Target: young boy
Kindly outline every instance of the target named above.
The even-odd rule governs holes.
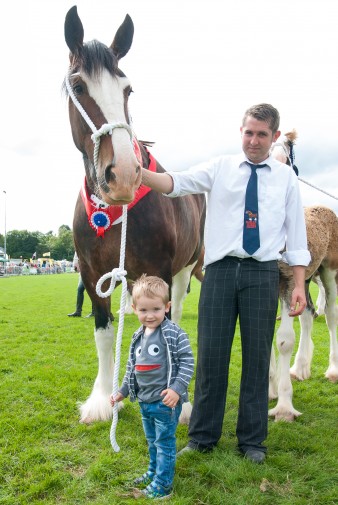
[[[131,401],[138,400],[140,406],[144,431],[148,444],[150,460],[147,472],[133,481],[135,486],[145,487],[142,492],[147,498],[156,499],[170,498],[172,489],[176,459],[176,439],[175,434],[183,403],[187,401],[187,389],[193,374],[194,360],[187,334],[178,326],[165,317],[170,308],[168,285],[159,277],[142,275],[134,284],[132,294],[132,307],[142,326],[133,334],[126,371],[120,390],[115,397],[110,399],[112,405],[130,395]]]

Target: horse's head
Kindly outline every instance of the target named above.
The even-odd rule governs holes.
[[[277,142],[273,144],[270,151],[272,156],[276,159],[292,167],[297,176],[298,174],[298,170],[294,163],[294,148],[295,142],[297,138],[297,133],[295,129],[280,137]]]
[[[134,195],[141,182],[140,158],[137,139],[133,137],[128,110],[128,98],[132,90],[129,80],[118,67],[118,62],[130,49],[132,42],[134,29],[132,19],[127,15],[109,48],[96,40],[83,44],[84,30],[75,5],[68,12],[65,21],[65,39],[70,51],[70,67],[65,81],[69,96],[69,114],[72,133],[75,145],[82,152],[88,181],[97,196],[110,205],[120,205],[128,203],[134,199]]]

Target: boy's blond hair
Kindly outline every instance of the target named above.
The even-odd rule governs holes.
[[[162,279],[156,276],[148,276],[144,274],[133,283],[132,295],[132,299],[133,305],[136,305],[137,300],[142,296],[145,296],[151,298],[157,297],[161,298],[165,306],[169,301],[169,285]]]

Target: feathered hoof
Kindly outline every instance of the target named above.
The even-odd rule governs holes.
[[[95,397],[89,397],[85,403],[79,404],[80,416],[80,423],[86,424],[88,425],[98,421],[108,421],[112,419],[113,412],[113,408],[110,404],[109,397],[99,399]],[[123,407],[123,402],[119,402],[118,407],[119,412]]]
[[[331,383],[336,383],[338,380],[338,370],[335,368],[331,368],[331,367],[326,371],[325,376]]]
[[[276,423],[277,422],[281,421],[288,422],[292,423],[291,422],[295,421],[295,419],[301,415],[302,415],[302,413],[292,408],[293,409],[282,409],[275,407],[274,409],[270,409],[269,411],[269,415],[270,417],[274,417]]]
[[[311,376],[311,372],[309,367],[305,365],[306,366],[295,368],[297,367],[294,367],[290,368],[290,377],[294,380],[301,381],[309,379]]]

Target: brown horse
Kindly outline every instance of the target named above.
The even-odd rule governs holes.
[[[295,333],[293,327],[293,318],[288,316],[291,294],[294,285],[293,281],[292,268],[281,261],[279,265],[280,276],[281,323],[276,335],[279,365],[279,372],[277,377],[274,352],[272,354],[270,370],[270,386],[269,395],[271,399],[278,397],[277,405],[268,413],[277,420],[293,421],[301,413],[292,406],[292,388],[291,377],[300,380],[310,378],[313,347],[311,336],[313,322],[313,310],[311,310],[311,299],[308,300],[308,306],[300,317],[301,332],[299,346],[295,358],[294,365],[290,368],[290,363],[295,341]],[[307,232],[308,246],[311,256],[311,261],[306,270],[307,289],[313,276],[318,274],[323,285],[326,301],[324,310],[330,337],[330,346],[329,365],[324,376],[333,383],[338,380],[337,310],[336,298],[337,294],[337,286],[336,279],[338,268],[338,219],[336,215],[331,209],[321,206],[305,207],[305,217]],[[296,139],[296,132],[294,130],[285,135],[284,143],[278,142],[278,146],[283,149],[273,149],[272,153],[276,158],[285,163],[289,159],[289,165],[293,165],[292,160],[289,156],[291,147]]]
[[[83,156],[86,178],[76,204],[73,227],[75,247],[78,254],[83,281],[93,304],[95,317],[95,337],[99,361],[98,373],[91,395],[81,407],[81,421],[108,420],[112,414],[109,398],[112,387],[113,357],[112,350],[114,333],[110,317],[110,298],[100,298],[96,292],[97,281],[105,274],[119,265],[121,230],[120,216],[122,205],[128,204],[128,213],[125,256],[125,266],[128,281],[133,281],[143,273],[160,276],[170,285],[172,297],[172,319],[178,321],[180,317],[181,303],[185,295],[191,272],[199,258],[202,245],[205,214],[205,197],[200,195],[171,199],[141,186],[141,166],[159,172],[165,171],[151,155],[143,142],[137,140],[133,132],[128,109],[128,98],[132,90],[130,82],[118,66],[119,61],[130,49],[133,37],[133,23],[128,14],[118,30],[110,47],[96,40],[85,43],[83,26],[75,6],[68,11],[65,21],[65,39],[70,51],[70,66],[65,82],[69,98],[69,116],[74,143]]]

